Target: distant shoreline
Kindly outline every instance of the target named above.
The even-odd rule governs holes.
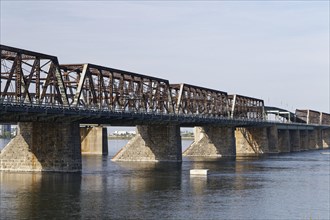
[[[129,140],[133,138],[135,136],[108,136],[108,140]],[[194,140],[194,137],[181,137],[182,140]]]

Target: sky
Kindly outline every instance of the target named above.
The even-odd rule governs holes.
[[[0,40],[1,44],[25,49],[57,56],[61,64],[78,63],[91,63],[166,79],[173,83],[186,83],[222,91],[232,94],[238,94],[263,99],[266,105],[280,107],[293,111],[297,109],[310,109],[330,113],[329,32],[329,1],[157,1],[14,1],[0,0]]]

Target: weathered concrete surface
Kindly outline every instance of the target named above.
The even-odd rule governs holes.
[[[298,130],[289,130],[290,138],[290,152],[296,152],[300,151],[301,142],[300,139],[300,131]]]
[[[323,129],[322,132],[322,142],[323,148],[329,148],[330,146],[330,128],[326,129]]]
[[[309,149],[321,149],[323,148],[322,137],[322,131],[319,129],[313,129],[315,130],[311,130],[308,132],[309,140]]]
[[[236,142],[236,153],[238,156],[243,155],[258,155],[262,154],[267,153],[269,152],[268,139],[267,128],[265,127],[260,128],[260,127],[251,127],[247,128],[237,128],[235,132]]]
[[[309,141],[308,131],[306,130],[300,130],[300,150],[303,151],[307,150],[309,149],[308,145]]]
[[[105,127],[82,127],[80,128],[81,146],[81,150],[82,154],[91,154],[108,155],[108,145],[107,132],[107,128]]]
[[[16,137],[11,140],[1,152],[0,157],[0,170],[11,171],[45,171],[68,172],[74,172],[81,171],[81,153],[79,129],[79,124],[73,123],[48,123],[31,122],[27,123],[18,123],[18,133]]]
[[[278,131],[277,126],[272,126],[267,128],[268,144],[269,153],[279,153],[278,138]]]
[[[207,126],[203,127],[194,127],[194,142],[183,152],[183,156],[196,156],[211,157],[232,156],[236,155],[235,143],[234,128],[230,127],[220,127]]]
[[[278,130],[278,142],[279,152],[290,152],[290,134],[289,130],[285,130],[287,129],[283,130]]]
[[[137,132],[135,137],[134,137],[114,156],[112,160],[117,161],[165,161],[182,162],[182,151],[180,131],[180,127],[173,125],[141,125],[136,128]]]

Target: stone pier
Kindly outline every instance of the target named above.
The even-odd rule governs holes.
[[[161,161],[182,162],[182,151],[180,131],[180,127],[175,125],[139,125],[136,129],[136,136],[131,139],[113,158],[112,160],[117,161]]]
[[[108,155],[108,145],[107,128],[105,127],[82,127],[80,128],[81,146],[81,150],[82,154],[91,154]]]
[[[285,153],[290,152],[291,148],[290,139],[290,134],[289,130],[285,129],[281,130],[278,130],[278,142],[279,152],[281,152]]]
[[[268,144],[269,153],[279,153],[278,138],[278,131],[277,126],[272,126],[267,128]]]
[[[243,155],[258,155],[266,153],[269,153],[269,146],[267,128],[265,127],[247,127],[245,128],[237,128],[235,132],[236,140],[236,153],[238,156]]]
[[[326,129],[323,129],[322,132],[322,142],[323,148],[329,148],[330,146],[330,128]]]
[[[220,127],[207,126],[203,127],[194,127],[194,142],[183,152],[183,156],[196,156],[211,157],[232,156],[236,155],[235,143],[234,128],[230,127]]]
[[[308,130],[300,130],[300,150],[303,151],[307,150],[309,149],[308,145],[309,141]]]
[[[300,131],[298,130],[289,130],[290,138],[290,152],[296,152],[300,151],[301,144],[300,137]]]
[[[0,157],[0,170],[11,171],[44,171],[67,172],[76,172],[81,171],[81,150],[79,128],[79,123],[60,123],[20,122],[18,125],[18,133],[15,138],[12,139],[1,152]]]

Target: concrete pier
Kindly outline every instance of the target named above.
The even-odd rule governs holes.
[[[183,156],[197,156],[212,157],[231,156],[236,156],[235,143],[234,128],[230,127],[220,127],[206,126],[204,127],[194,127],[194,142],[183,152]]]
[[[269,154],[270,153],[279,153],[278,138],[278,131],[277,126],[272,126],[267,128],[268,145]]]
[[[108,145],[107,132],[107,128],[105,127],[82,127],[80,128],[81,146],[81,150],[82,154],[91,154],[108,155]]]
[[[285,129],[283,130],[278,130],[278,142],[279,152],[285,152],[283,153],[290,152],[291,148],[290,139],[290,134],[289,130]]]
[[[251,127],[247,128],[237,128],[235,132],[236,142],[236,153],[238,156],[243,155],[258,155],[266,153],[270,152],[269,151],[268,139],[267,128],[265,127]]]
[[[75,123],[50,123],[30,122],[26,123],[20,122],[18,125],[18,133],[16,137],[11,140],[1,152],[0,157],[0,170],[11,171],[44,171],[67,172],[74,172],[81,171],[81,151],[79,129],[79,124]]]
[[[330,129],[323,129],[322,132],[322,142],[323,148],[329,148],[330,146]]]
[[[298,130],[289,130],[290,138],[290,152],[296,152],[300,151],[301,144],[300,137],[300,131]]]
[[[163,161],[182,162],[182,151],[180,131],[180,127],[175,125],[139,125],[136,129],[136,136],[131,139],[113,158],[112,160],[117,161]]]
[[[300,130],[300,151],[304,151],[309,149],[308,145],[309,141],[308,130]]]

